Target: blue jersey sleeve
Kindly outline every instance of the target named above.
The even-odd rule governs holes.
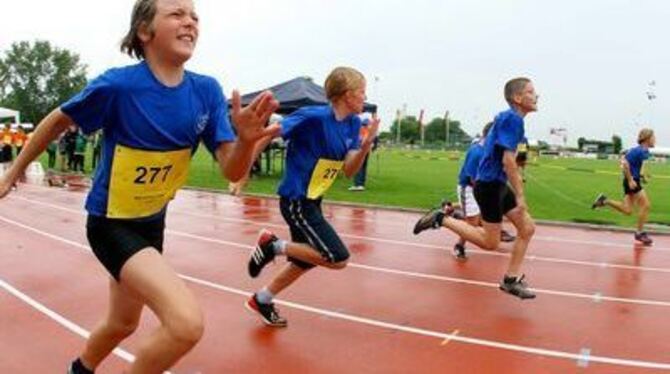
[[[281,124],[281,136],[286,140],[293,138],[299,131],[302,127],[306,126],[310,122],[313,117],[308,107],[296,111],[281,120],[280,126]]]
[[[629,164],[635,164],[639,162],[647,158],[643,158],[643,152],[642,154],[640,147],[636,147],[631,149],[627,152],[625,157]]]
[[[213,98],[210,105],[210,117],[202,134],[202,140],[208,150],[213,154],[221,143],[228,142],[233,142],[236,138],[229,118],[228,103],[218,82],[213,81],[211,90],[211,94]]]
[[[498,135],[497,144],[510,151],[516,151],[519,144],[524,137],[524,129],[523,120],[518,116],[508,116],[495,125],[499,127],[497,133]]]
[[[89,134],[100,129],[107,123],[110,115],[110,111],[115,99],[115,91],[112,73],[108,71],[92,81],[81,91],[61,106],[61,111],[67,115],[81,128],[84,133]]]

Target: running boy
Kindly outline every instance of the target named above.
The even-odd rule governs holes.
[[[623,202],[608,199],[604,194],[600,193],[592,205],[592,209],[608,206],[626,215],[631,215],[635,205],[639,207],[638,215],[637,230],[634,235],[634,239],[646,245],[652,245],[653,241],[644,230],[644,226],[647,220],[650,208],[650,202],[648,197],[642,186],[641,181],[643,177],[643,163],[650,157],[650,153],[649,149],[655,147],[655,137],[653,129],[643,129],[639,132],[638,139],[638,146],[632,148],[626,152],[622,159],[621,165],[623,170],[623,185],[624,197]]]
[[[228,117],[227,102],[218,83],[212,78],[184,70],[184,65],[193,54],[199,34],[198,18],[192,0],[136,0],[129,31],[122,43],[121,50],[141,60],[138,64],[109,70],[89,83],[85,89],[46,117],[37,128],[34,138],[21,153],[14,166],[0,181],[0,198],[8,193],[12,184],[28,165],[61,133],[74,121],[86,134],[104,128],[105,133],[101,163],[87,198],[87,237],[95,255],[111,275],[109,286],[109,308],[103,321],[94,329],[81,355],[70,365],[69,373],[92,373],[119,343],[135,331],[145,304],[162,324],[139,345],[128,374],[161,373],[170,368],[199,341],[203,333],[203,316],[195,297],[162,256],[166,206],[186,179],[191,156],[201,141],[215,155],[223,175],[235,181],[248,171],[256,141],[272,132],[262,128],[278,104],[269,92],[260,95],[247,107],[241,110],[239,93],[233,92],[232,119],[237,128],[238,140],[235,140]]]
[[[535,226],[526,206],[523,184],[516,160],[517,145],[524,137],[524,117],[529,113],[537,110],[537,95],[531,81],[526,78],[516,78],[507,82],[504,89],[504,96],[511,109],[498,114],[486,139],[482,159],[478,167],[474,190],[474,194],[482,215],[482,227],[474,227],[465,222],[452,217],[453,210],[436,210],[428,213],[417,222],[414,228],[414,234],[433,228],[446,227],[460,236],[484,249],[493,250],[497,248],[500,242],[503,216],[507,217],[518,230],[507,271],[500,284],[500,290],[523,299],[534,298],[535,294],[529,290],[520,269],[529,243],[535,231]],[[512,189],[508,186],[508,179]]]
[[[366,82],[364,76],[354,68],[340,67],[332,71],[324,83],[329,105],[306,107],[295,112],[281,121],[281,134],[287,142],[286,171],[278,190],[281,213],[290,228],[291,242],[280,239],[268,230],[261,230],[256,247],[251,254],[248,265],[248,272],[251,277],[257,277],[263,268],[277,256],[287,256],[288,262],[269,284],[253,295],[245,304],[246,308],[258,314],[265,324],[276,327],[286,327],[287,321],[279,315],[272,302],[273,298],[312,268],[318,266],[342,270],[347,264],[349,251],[330,224],[324,219],[321,207],[323,194],[330,188],[341,169],[348,178],[355,175],[372,147],[380,123],[376,116],[370,119],[368,136],[361,141],[359,137],[361,121],[358,115],[362,112],[365,98]]]

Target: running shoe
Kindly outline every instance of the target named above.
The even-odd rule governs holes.
[[[592,205],[592,209],[594,209],[605,206],[605,201],[606,203],[607,198],[604,194],[600,193],[595,200]]]
[[[638,232],[640,233],[635,233],[634,237],[636,241],[638,241],[642,243],[643,245],[648,246],[652,245],[653,244],[653,240],[650,238],[646,232]]]
[[[248,264],[248,272],[251,277],[254,278],[258,276],[263,268],[269,263],[273,261],[275,257],[275,253],[273,245],[278,239],[273,233],[263,228],[259,233],[256,246],[254,250],[251,253]]]
[[[266,325],[274,327],[287,327],[287,320],[280,316],[277,309],[274,307],[274,303],[265,304],[258,302],[256,294],[254,294],[245,304],[245,308],[251,312],[257,314]]]
[[[453,253],[457,260],[466,260],[467,258],[465,245],[460,243],[458,243],[454,245]]]
[[[520,277],[511,277],[505,276],[499,287],[502,291],[507,293],[518,297],[521,299],[532,299],[536,297],[534,293],[528,289],[527,283],[523,281],[525,275],[521,275]]]
[[[513,242],[516,238],[516,237],[505,230],[501,230],[501,239],[499,239],[503,242]]]
[[[436,229],[440,227],[444,218],[447,214],[441,209],[434,209],[425,214],[423,217],[418,220],[414,227],[413,232],[416,235],[426,230],[431,229]]]

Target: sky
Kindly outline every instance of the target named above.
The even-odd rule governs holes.
[[[501,90],[507,80],[519,76],[531,77],[540,96],[539,111],[525,117],[528,138],[559,142],[550,136],[550,128],[567,128],[568,144],[576,144],[578,137],[610,139],[613,134],[621,135],[625,145],[632,145],[641,127],[654,127],[659,146],[670,146],[670,53],[666,39],[669,34],[670,3],[666,0],[412,0],[244,0],[194,0],[201,19],[200,39],[194,56],[187,65],[187,69],[217,77],[228,96],[234,87],[244,92],[254,91],[300,76],[310,76],[320,85],[335,66],[353,66],[367,75],[369,100],[379,105],[383,126],[389,127],[398,110],[406,106],[408,115],[417,115],[422,108],[426,111],[425,118],[443,117],[447,109],[452,119],[460,120],[465,130],[474,135],[498,112],[507,108]],[[134,61],[119,52],[119,42],[128,29],[133,0],[59,0],[3,0],[3,16],[0,25],[0,54],[16,41],[42,39],[79,54],[91,79],[111,67],[130,64]],[[653,91],[657,99],[647,99],[647,91]]]

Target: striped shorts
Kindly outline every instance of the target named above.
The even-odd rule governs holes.
[[[331,263],[338,263],[347,260],[350,255],[348,250],[335,231],[323,216],[321,206],[321,199],[316,200],[304,199],[290,199],[282,197],[280,201],[280,207],[283,218],[289,226],[292,242],[307,244],[319,252],[324,259]],[[307,269],[315,266],[290,257],[287,259],[302,269]]]

